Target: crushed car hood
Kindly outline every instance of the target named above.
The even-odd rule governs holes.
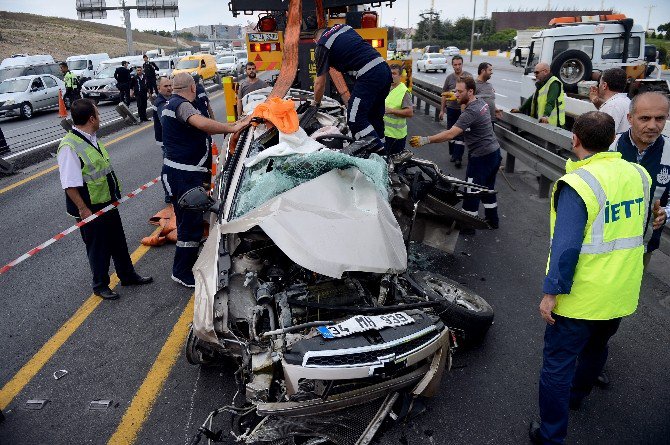
[[[358,271],[380,273],[405,270],[407,265],[407,255],[401,231],[389,205],[387,197],[381,195],[372,183],[356,167],[343,170],[335,169],[272,198],[257,208],[238,218],[218,226],[220,233],[241,233],[258,225],[292,261],[314,272],[339,279],[345,271]]]

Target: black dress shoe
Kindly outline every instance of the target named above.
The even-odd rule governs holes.
[[[94,293],[97,296],[105,300],[115,300],[119,298],[119,294],[108,288],[104,288],[106,289],[99,290],[95,290]]]
[[[135,276],[128,281],[121,281],[121,285],[123,286],[140,285],[148,284],[154,281],[152,277],[145,277],[138,275]]]
[[[602,389],[607,389],[610,385],[610,380],[608,375],[604,369],[597,378],[595,382],[595,386],[597,386]]]
[[[532,421],[530,425],[529,432],[529,437],[530,441],[534,444],[542,444],[543,440],[540,431],[540,423],[536,421]]]
[[[462,166],[462,161],[458,160],[456,160],[455,163],[455,168],[460,169]]]

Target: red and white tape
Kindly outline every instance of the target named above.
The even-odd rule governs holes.
[[[134,197],[151,186],[159,182],[160,178],[159,176],[151,181],[141,186],[132,192],[127,194],[117,201],[114,202],[67,229],[57,234],[50,239],[27,252],[4,266],[0,270],[0,276],[25,260],[35,255],[47,247],[102,215],[107,212],[117,207],[124,202]]]

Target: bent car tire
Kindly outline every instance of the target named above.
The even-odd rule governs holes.
[[[410,274],[414,281],[431,301],[439,301],[442,305],[435,310],[445,324],[450,328],[466,343],[478,343],[482,341],[493,322],[494,316],[493,308],[480,296],[456,282],[436,273],[420,271]]]

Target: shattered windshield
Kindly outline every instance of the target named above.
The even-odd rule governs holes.
[[[369,159],[365,159],[354,157],[331,150],[323,150],[318,152],[303,154],[295,154],[283,157],[275,157],[269,158],[245,170],[237,197],[233,216],[237,218],[256,208],[267,201],[287,191],[334,169],[345,169],[352,166],[358,168],[383,196],[387,197],[389,180],[387,166],[383,158],[375,154],[370,155]]]

